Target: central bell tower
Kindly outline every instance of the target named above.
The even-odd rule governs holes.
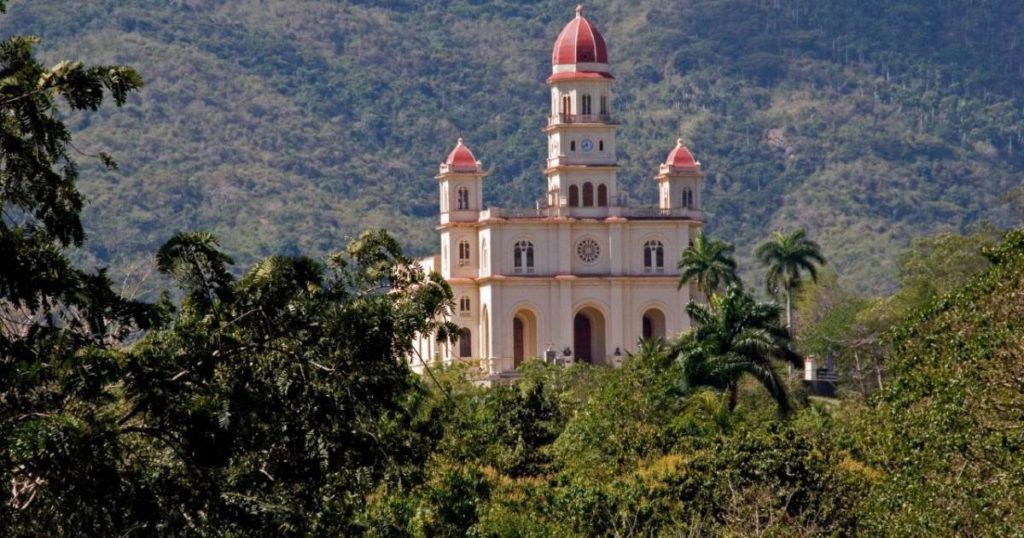
[[[551,105],[546,132],[548,140],[547,177],[547,202],[549,206],[575,208],[602,207],[618,205],[616,149],[615,139],[617,124],[613,119],[612,86],[614,79],[609,70],[607,45],[596,26],[584,16],[582,6],[576,6],[576,16],[562,30],[555,42],[552,55],[552,74],[547,80],[551,93]]]

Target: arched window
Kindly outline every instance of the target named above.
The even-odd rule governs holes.
[[[599,140],[599,151],[603,152],[604,150],[604,144],[603,140]]]
[[[685,188],[682,193],[683,200],[682,201],[682,205],[687,208],[693,208],[693,190],[689,188]]]
[[[469,190],[464,186],[458,187],[457,196],[457,210],[465,210],[469,209]]]
[[[465,266],[469,264],[470,260],[470,246],[469,241],[463,240],[459,242],[459,266]]]
[[[562,99],[562,115],[567,116],[571,114],[571,96],[565,94]]]
[[[472,357],[472,344],[471,331],[467,328],[462,328],[459,332],[459,358],[468,358]]]
[[[663,245],[660,241],[654,240],[650,240],[645,243],[644,248],[644,272],[662,272],[664,269],[664,250]]]
[[[534,269],[534,248],[532,242],[523,240],[514,244],[514,272],[519,273],[532,273]]]
[[[571,207],[577,207],[579,204],[579,188],[575,185],[571,185],[569,189],[569,196],[568,205]]]
[[[608,190],[606,185],[600,184],[597,191],[597,205],[600,207],[606,207],[608,204]]]
[[[571,141],[570,142],[570,151],[576,152],[576,144],[575,140]]]
[[[594,193],[593,184],[589,182],[583,184],[582,203],[583,207],[592,207],[594,204]]]
[[[581,114],[586,115],[591,115],[591,96],[588,94],[584,94],[582,97],[582,107]]]
[[[460,300],[459,305],[459,309],[460,313],[464,316],[469,316],[471,312],[471,299],[467,296],[463,296]]]
[[[607,96],[601,96],[600,99],[600,114],[605,115],[609,114],[608,113],[607,100]]]

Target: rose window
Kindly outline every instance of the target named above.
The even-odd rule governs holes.
[[[577,244],[576,251],[578,258],[585,263],[592,263],[598,259],[600,255],[600,247],[596,241],[592,239],[584,239]]]

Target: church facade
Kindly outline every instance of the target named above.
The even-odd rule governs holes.
[[[419,261],[426,271],[437,271],[451,284],[456,300],[452,320],[462,328],[458,344],[440,344],[427,337],[416,342],[412,368],[421,371],[423,363],[466,361],[491,378],[506,376],[531,357],[614,365],[643,338],[664,338],[689,328],[685,306],[695,292],[692,286],[677,287],[676,261],[702,226],[701,196],[703,177],[700,166],[680,140],[657,170],[658,203],[647,207],[631,206],[617,185],[616,134],[617,128],[607,45],[595,26],[577,9],[576,16],[564,27],[554,43],[550,89],[550,112],[545,130],[548,150],[543,196],[534,208],[510,209],[486,206],[481,193],[488,174],[461,138],[438,171],[440,254]]]

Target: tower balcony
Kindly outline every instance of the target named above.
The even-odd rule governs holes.
[[[616,125],[619,123],[609,114],[558,114],[556,115],[550,115],[548,119],[548,126],[570,124],[603,124]]]
[[[549,206],[538,200],[535,208],[507,208],[491,207],[480,212],[480,221],[495,219],[513,220],[520,219],[568,218],[601,219],[618,217],[633,220],[691,220],[703,222],[705,218],[703,211],[699,209],[690,207],[669,208],[628,206],[624,205],[598,206]]]

